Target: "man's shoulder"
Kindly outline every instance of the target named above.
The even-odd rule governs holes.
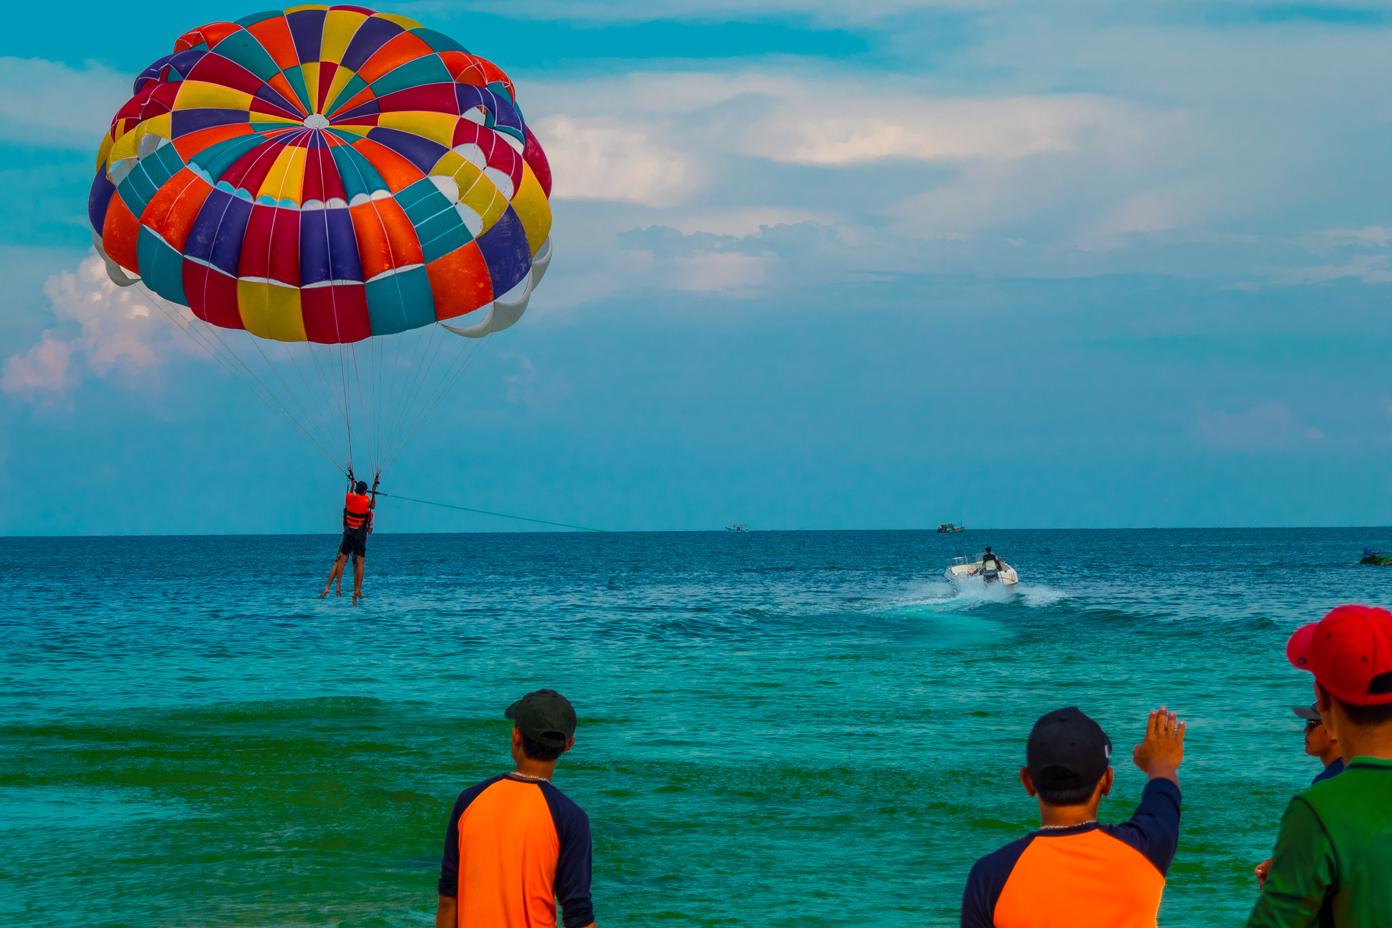
[[[1292,805],[1304,804],[1318,819],[1349,812],[1355,820],[1362,817],[1369,798],[1385,796],[1388,789],[1392,787],[1392,767],[1365,765],[1355,762],[1347,765],[1335,775],[1322,776],[1292,799]]]
[[[549,781],[544,781],[540,785],[548,803],[554,810],[559,810],[570,816],[577,817],[582,820],[588,821],[588,817],[582,808],[573,800],[561,790]]]
[[[1167,778],[1156,778],[1149,780],[1143,790],[1141,800],[1132,816],[1123,822],[1112,824],[1100,824],[1099,830],[1125,844],[1146,858],[1162,875],[1166,874],[1176,852],[1179,838],[1181,793],[1177,783]]]
[[[1025,850],[1036,837],[1036,833],[1032,832],[979,858],[971,868],[969,880],[1003,881],[1013,869]]]
[[[1016,865],[1026,849],[1035,838],[1035,833],[1031,833],[979,858],[972,866],[965,884],[961,912],[961,925],[973,928],[987,928],[994,923],[995,908]]]
[[[1358,785],[1355,778],[1341,774],[1335,775],[1322,775],[1313,780],[1310,785],[1296,795],[1296,799],[1304,802],[1312,807],[1330,801],[1337,801],[1346,794],[1358,792]]]
[[[504,779],[504,775],[497,775],[476,783],[463,789],[458,795],[455,805],[455,813],[459,812],[491,786]]]

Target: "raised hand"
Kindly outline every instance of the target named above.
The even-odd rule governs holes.
[[[1162,777],[1177,781],[1177,769],[1183,760],[1183,744],[1185,732],[1185,723],[1178,720],[1175,713],[1163,707],[1149,713],[1144,739],[1133,749],[1133,759],[1136,765],[1152,779]]]

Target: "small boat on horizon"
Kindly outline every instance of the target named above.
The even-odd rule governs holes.
[[[743,523],[733,523],[726,526],[726,532],[743,533],[747,531],[747,526]]]
[[[958,533],[966,531],[965,524],[959,525],[950,522],[939,524],[936,530],[939,533]]]

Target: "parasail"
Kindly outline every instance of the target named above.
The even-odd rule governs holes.
[[[430,391],[425,366],[460,359],[437,342],[439,332],[479,338],[515,324],[550,261],[550,165],[518,106],[514,84],[499,67],[412,19],[351,6],[307,5],[194,28],[136,78],[132,97],[118,110],[100,147],[88,205],[96,245],[117,284],[139,283],[177,308],[179,324],[255,387],[325,451],[326,435],[294,377],[318,378],[342,414],[351,461],[353,421],[373,414],[379,460],[389,421],[418,424],[423,411],[411,390]],[[259,355],[267,368],[258,374],[249,360]]]

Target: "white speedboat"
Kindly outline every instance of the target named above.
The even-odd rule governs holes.
[[[985,569],[981,560],[971,562],[965,557],[954,557],[943,574],[948,581],[957,583],[966,582],[994,583],[998,582],[1006,586],[1018,585],[1019,580],[1017,570],[1002,560],[998,571]]]

